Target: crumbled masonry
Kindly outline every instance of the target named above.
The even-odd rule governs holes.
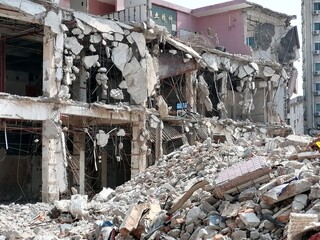
[[[21,205],[13,203],[6,205],[0,205],[0,238],[47,239],[107,239],[113,233],[117,234],[116,239],[153,239],[159,237],[163,239],[240,239],[286,239],[296,239],[317,226],[320,212],[319,202],[320,194],[319,188],[320,172],[319,158],[291,160],[294,155],[310,151],[306,143],[306,139],[311,143],[313,139],[309,137],[290,135],[286,137],[267,138],[263,140],[250,140],[242,136],[233,144],[226,142],[216,143],[208,137],[203,143],[197,142],[194,146],[186,145],[164,157],[140,174],[114,190],[106,188],[89,200],[88,196],[75,193],[70,200],[61,200],[51,204],[40,203]],[[206,180],[208,184],[197,190],[173,211],[171,221],[162,227],[156,228],[165,219],[166,214],[191,187],[201,180]],[[229,182],[231,178],[238,179],[238,184]],[[224,184],[232,184],[233,188],[223,188]],[[229,181],[225,182],[222,177],[227,174]],[[246,182],[245,189],[241,189],[242,184]],[[257,177],[267,175],[267,178]]]

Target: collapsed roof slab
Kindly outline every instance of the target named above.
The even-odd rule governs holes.
[[[27,0],[14,0],[16,1],[8,0],[0,0],[0,16],[3,17],[29,22],[36,23],[41,23],[42,21],[42,16],[46,13],[46,9],[43,5]]]

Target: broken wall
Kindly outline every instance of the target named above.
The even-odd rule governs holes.
[[[236,10],[225,13],[217,14],[209,16],[197,18],[196,22],[197,24],[197,31],[207,37],[212,43],[212,48],[220,45],[226,48],[226,51],[232,53],[237,53],[245,55],[251,55],[251,51],[249,47],[245,45],[244,32],[244,26],[246,23],[243,14],[242,10]]]
[[[253,37],[253,45],[251,46],[253,53],[254,59],[260,59],[271,60],[277,62],[289,62],[298,58],[294,49],[294,48],[298,48],[297,36],[295,35],[294,28],[288,27],[287,19],[260,8],[250,8],[244,13],[246,18],[245,29],[245,39],[249,37]],[[289,45],[287,39],[289,38],[293,40]],[[290,47],[288,52],[288,44]]]

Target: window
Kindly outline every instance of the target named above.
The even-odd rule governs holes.
[[[320,103],[316,103],[315,106],[315,112],[320,112]]]
[[[314,23],[314,30],[320,30],[320,23]]]
[[[314,11],[320,10],[320,2],[314,2]]]
[[[320,83],[316,83],[316,91],[320,91]]]
[[[246,45],[250,46],[251,47],[255,47],[255,44],[254,37],[247,37],[246,40]]]
[[[320,63],[315,63],[315,66],[314,64],[315,69],[313,70],[317,71],[320,71]]]
[[[320,50],[320,41],[319,43],[315,43],[315,49],[313,50]]]

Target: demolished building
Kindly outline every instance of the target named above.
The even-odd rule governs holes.
[[[292,81],[292,66],[283,64],[277,61],[257,60],[253,57],[234,54],[182,41],[173,37],[150,19],[144,22],[126,23],[63,8],[51,3],[39,3],[26,0],[10,1],[0,0],[0,49],[0,89],[1,148],[0,153],[0,185],[3,194],[0,200],[10,201],[19,199],[51,202],[69,194],[71,186],[77,188],[80,194],[93,194],[105,187],[116,187],[147,168],[156,159],[187,142],[192,144],[197,140],[214,139],[231,142],[243,136],[261,135],[261,138],[286,134],[290,129],[284,126],[287,88]],[[245,126],[250,120],[257,125]],[[242,121],[238,123],[230,119]]]

